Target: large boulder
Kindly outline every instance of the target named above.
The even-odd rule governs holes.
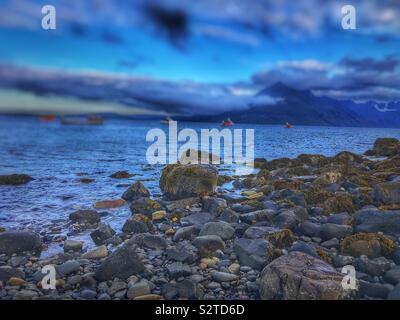
[[[287,300],[333,300],[344,299],[351,296],[352,291],[347,291],[343,289],[342,284],[343,274],[338,273],[334,268],[322,260],[301,252],[296,251],[280,257],[265,267],[260,276],[260,298],[266,300],[278,299]]]
[[[373,193],[373,196],[375,200],[375,201],[386,204],[400,204],[400,182],[386,182],[378,184],[374,187]]]
[[[40,237],[38,234],[28,231],[21,231],[17,232],[4,232],[0,233],[0,254],[5,254],[10,255],[16,253],[20,253],[28,251],[36,253],[40,253],[42,249],[42,242]]]
[[[242,265],[249,266],[254,269],[260,270],[266,265],[274,259],[276,255],[273,245],[269,241],[262,239],[249,239],[241,238],[236,240],[234,246],[234,250],[241,264]]]
[[[372,150],[367,151],[365,155],[380,156],[393,156],[400,153],[400,141],[394,138],[378,138],[375,142]]]
[[[369,258],[375,258],[383,256],[390,257],[397,247],[394,241],[379,233],[357,233],[343,239],[341,243],[341,250],[342,254],[349,255],[356,257],[360,257],[361,255],[365,255]]]
[[[20,185],[25,184],[34,179],[28,175],[24,174],[12,174],[10,175],[0,175],[0,185]]]
[[[98,269],[95,274],[96,279],[100,281],[104,281],[111,280],[115,278],[126,279],[132,275],[139,274],[144,271],[144,266],[142,262],[139,258],[136,252],[136,246],[132,245],[124,244],[115,251],[107,258],[104,260]]]
[[[218,172],[216,168],[210,165],[187,165],[173,164],[165,167],[160,178],[160,188],[167,199],[174,200],[186,198],[190,197],[210,195],[214,192],[217,185],[218,176]]]
[[[396,237],[400,237],[400,211],[380,211],[374,208],[369,209],[367,208],[357,212],[354,216],[353,225],[356,232],[361,232],[374,233],[379,232]]]
[[[235,231],[234,229],[229,223],[221,221],[217,221],[219,222],[209,222],[205,224],[202,228],[200,232],[200,236],[211,235],[215,235],[220,236],[223,240],[227,240],[231,239],[234,235]]]

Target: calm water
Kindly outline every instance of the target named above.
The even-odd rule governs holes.
[[[102,126],[64,126],[58,123],[42,123],[34,118],[22,118],[1,116],[0,121],[0,174],[23,173],[31,175],[35,180],[24,186],[0,186],[0,225],[10,229],[20,229],[27,228],[46,232],[55,224],[63,227],[72,211],[83,208],[91,208],[95,201],[120,197],[128,184],[141,179],[154,195],[159,193],[158,182],[161,166],[149,166],[145,160],[146,149],[150,144],[145,141],[146,134],[150,128],[161,127],[167,131],[168,127],[160,125],[157,121],[141,121],[109,120]],[[281,157],[294,157],[302,153],[313,153],[332,155],[344,150],[362,153],[371,147],[377,137],[395,137],[400,139],[400,129],[344,128],[322,127],[295,127],[289,130],[281,126],[261,125],[235,125],[235,129],[255,128],[255,156],[270,159]],[[109,223],[118,230],[130,214],[128,207],[109,210],[103,220]],[[207,123],[180,123],[179,128],[192,128],[199,132],[200,128],[218,128],[218,125]],[[109,175],[121,169],[137,175],[131,178],[119,180],[110,178]],[[88,184],[79,183],[80,178],[94,178],[95,182]],[[74,238],[83,238],[87,235],[78,235]]]

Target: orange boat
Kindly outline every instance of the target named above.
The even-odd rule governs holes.
[[[56,116],[52,115],[42,115],[44,116],[40,116],[39,119],[42,121],[46,122],[50,122],[56,120]]]
[[[285,125],[285,128],[293,128],[293,125],[287,122]]]
[[[233,120],[232,122],[230,118],[226,118],[228,119],[223,120],[221,124],[221,126],[226,127],[232,126],[234,125]]]

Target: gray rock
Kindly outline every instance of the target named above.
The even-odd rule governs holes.
[[[333,239],[328,240],[321,243],[321,246],[329,249],[330,248],[334,248],[338,249],[340,247],[340,243],[338,239],[337,238],[333,238]]]
[[[396,285],[400,283],[400,266],[395,266],[395,267],[387,271],[384,276],[385,281],[386,281],[394,285]]]
[[[365,256],[361,256],[361,257],[356,259],[354,265],[357,270],[371,275],[374,276],[380,276],[390,269],[391,262],[386,259],[387,258],[381,257],[376,258],[372,259],[369,259]]]
[[[135,234],[140,233],[145,233],[150,231],[149,228],[149,223],[147,223],[138,217],[138,216],[135,215],[127,219],[122,228],[123,233],[131,233]]]
[[[240,220],[245,223],[250,224],[255,224],[259,222],[270,222],[276,214],[274,210],[266,209],[262,210],[259,210],[243,214],[240,215]]]
[[[151,290],[149,285],[147,281],[142,280],[130,286],[127,292],[127,297],[132,300],[137,297],[149,294],[151,293]]]
[[[271,243],[266,240],[260,239],[250,239],[240,238],[235,241],[234,246],[234,250],[241,264],[241,265],[253,267],[251,268],[259,270],[261,269],[274,258],[273,247]]]
[[[194,263],[198,258],[198,249],[186,241],[184,241],[179,243],[174,247],[168,248],[166,250],[166,254],[168,259],[181,262]]]
[[[321,229],[321,225],[319,224],[308,221],[306,221],[302,223],[299,228],[301,233],[305,235],[310,237],[314,237],[319,235]]]
[[[56,267],[57,274],[61,277],[64,277],[72,273],[76,272],[80,270],[80,265],[78,261],[74,260],[69,260],[71,261],[66,261],[66,262]]]
[[[385,299],[387,298],[389,293],[390,293],[390,289],[386,286],[382,284],[378,283],[371,283],[366,281],[360,280],[358,281],[359,285],[359,294],[361,297],[365,297],[376,298]]]
[[[319,257],[316,251],[315,247],[314,247],[307,243],[302,241],[298,241],[300,242],[297,242],[287,250],[290,252],[302,252],[317,258]]]
[[[138,198],[144,197],[148,197],[150,196],[150,192],[148,190],[143,184],[142,182],[138,181],[133,184],[123,193],[122,198],[123,199],[127,201],[131,201]]]
[[[350,225],[352,221],[352,217],[346,212],[342,212],[344,213],[339,213],[330,215],[327,219],[328,224],[329,223],[336,224],[341,224]]]
[[[228,223],[237,223],[239,220],[239,214],[233,210],[229,208],[227,208],[222,212],[218,218],[220,221],[224,221]]]
[[[163,249],[167,247],[167,243],[165,238],[162,236],[150,234],[146,233],[147,234],[139,234],[135,235],[130,239],[128,241],[129,244],[134,244],[139,246],[140,247],[146,247],[152,249],[159,250]]]
[[[204,236],[199,236],[194,239],[192,244],[197,248],[199,249],[200,253],[204,254],[214,252],[218,250],[226,251],[225,250],[225,244],[222,239],[218,236],[214,235],[208,235]]]
[[[182,281],[177,283],[168,283],[163,286],[161,292],[165,299],[169,300],[178,298],[185,299],[202,299],[204,294],[199,284],[195,282],[188,279]]]
[[[95,299],[97,295],[96,291],[88,289],[84,289],[80,294],[81,298],[90,300],[91,299]]]
[[[285,210],[285,211],[280,212],[275,216],[273,217],[272,222],[273,225],[282,228],[293,230],[299,225],[300,221],[300,220],[297,215],[293,211],[289,210]]]
[[[219,282],[229,282],[238,280],[240,278],[236,275],[231,273],[224,272],[220,272],[216,271],[212,273],[212,277],[214,281]]]
[[[114,236],[116,232],[112,229],[110,225],[101,223],[96,230],[92,231],[90,235],[93,241],[96,245],[101,245],[105,243],[106,241]]]
[[[400,204],[400,182],[386,182],[375,185],[373,192],[373,196],[376,201],[386,204]]]
[[[32,300],[38,297],[39,295],[37,291],[24,289],[20,291],[19,291],[14,295],[13,300]]]
[[[225,199],[213,197],[204,197],[203,200],[203,211],[208,212],[215,215],[220,215],[227,207],[227,203]]]
[[[96,212],[98,211],[90,210],[79,210],[74,212],[69,215],[69,219],[74,223],[83,224],[87,224],[91,225],[92,224],[96,224],[100,222],[100,215]]]
[[[174,235],[173,239],[174,241],[185,240],[193,240],[199,233],[199,228],[198,228],[194,226],[186,226],[188,227],[183,227],[178,229]]]
[[[149,198],[138,198],[133,201],[130,206],[130,211],[131,209],[132,214],[142,214],[146,216],[150,219],[152,218],[152,213],[163,209],[162,205],[157,201]]]
[[[193,213],[188,216],[182,218],[180,222],[184,226],[188,226],[192,225],[196,227],[196,228],[200,230],[203,226],[205,224],[211,221],[215,218],[209,213],[205,212],[196,212],[198,213]]]
[[[37,254],[41,252],[42,248],[42,243],[41,239],[39,235],[35,233],[27,231],[20,231],[14,232],[8,231],[10,232],[0,232],[0,254],[4,254],[8,255],[22,253],[28,251],[33,252]]]
[[[175,279],[180,277],[184,277],[188,276],[192,274],[191,268],[187,265],[182,263],[183,262],[174,262],[166,267],[169,274],[170,278]]]
[[[132,245],[124,244],[115,251],[108,257],[105,259],[98,269],[95,274],[96,279],[100,281],[104,281],[112,279],[116,277],[121,279],[125,279],[132,275],[139,274],[145,270],[144,266],[142,262],[139,258],[136,252],[136,247]]]
[[[66,240],[64,243],[64,250],[65,252],[72,251],[81,251],[83,246],[83,241],[73,240]]]
[[[400,300],[400,284],[398,284],[389,294],[387,297],[388,300]]]
[[[350,226],[346,225],[342,225],[330,223],[327,223],[322,225],[319,235],[322,239],[323,240],[329,240],[333,238],[341,239],[347,236],[352,234],[353,230],[354,229]]]
[[[265,267],[260,276],[260,297],[264,300],[273,300],[277,299],[288,300],[335,300],[347,298],[351,294],[350,290],[344,290],[341,283],[344,276],[337,272],[332,266],[321,260],[301,252],[290,252],[289,254],[281,256]]]
[[[23,279],[25,279],[25,274],[22,270],[8,266],[0,266],[0,281],[6,283],[10,278],[15,277]]]
[[[107,291],[110,296],[114,296],[116,293],[127,289],[127,285],[125,282],[118,279],[115,279],[112,283],[110,287]]]
[[[340,268],[347,265],[352,265],[354,264],[355,258],[351,256],[335,255],[333,257],[333,265],[336,267]]]
[[[354,216],[353,226],[354,225],[355,232],[369,232],[367,233],[381,232],[396,237],[400,237],[400,211],[380,211],[376,209],[372,208],[367,208],[357,212]]]
[[[231,239],[234,235],[235,231],[233,227],[228,223],[226,222],[221,221],[217,222],[209,222],[204,225],[200,232],[200,236],[211,235],[216,235],[220,236],[223,240],[227,240]]]

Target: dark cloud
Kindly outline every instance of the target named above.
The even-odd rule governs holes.
[[[389,56],[380,60],[372,58],[366,58],[358,59],[350,57],[346,57],[341,60],[339,64],[355,71],[361,71],[361,72],[369,70],[375,71],[386,72],[392,72],[398,67],[400,63],[400,59],[395,56]]]
[[[189,28],[189,16],[183,9],[179,8],[171,8],[157,4],[154,2],[148,4],[144,6],[144,10],[145,14],[154,25],[155,25],[156,29],[161,35],[166,36],[169,41],[174,45],[178,47],[182,46],[190,33]]]
[[[101,32],[101,38],[103,41],[112,45],[124,45],[125,43],[124,39],[117,33],[109,30],[108,30]]]

